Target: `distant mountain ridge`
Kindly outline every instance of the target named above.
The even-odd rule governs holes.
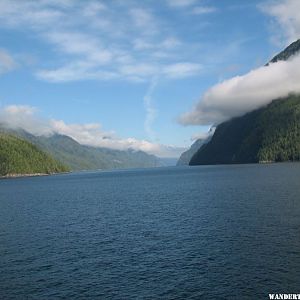
[[[70,137],[65,135],[55,134],[48,136],[36,136],[21,129],[18,130],[6,129],[2,126],[2,131],[4,130],[9,133],[24,139],[35,145],[62,163],[68,166],[73,171],[85,170],[108,169],[134,168],[157,167],[162,165],[160,161],[156,156],[148,154],[142,151],[137,151],[130,149],[124,151],[105,148],[100,148],[82,145]]]
[[[190,165],[213,164],[249,163],[270,162],[293,161],[300,161],[300,95],[291,94],[287,98],[275,100],[266,106],[248,113],[243,116],[234,118],[218,125],[211,141],[201,147],[194,155],[191,159]],[[269,61],[275,63],[282,60],[287,60],[300,51],[300,40],[297,40]]]

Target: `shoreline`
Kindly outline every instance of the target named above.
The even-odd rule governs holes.
[[[32,174],[13,174],[1,175],[0,178],[1,179],[20,178],[25,177],[31,177],[48,176],[52,174],[42,173],[34,173]]]
[[[16,178],[31,177],[37,177],[48,176],[62,174],[67,174],[72,172],[61,172],[59,173],[36,173],[20,174],[12,174],[2,175],[0,176],[0,180],[3,179],[12,179]]]

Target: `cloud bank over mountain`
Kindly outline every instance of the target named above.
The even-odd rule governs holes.
[[[289,93],[300,93],[300,54],[288,60],[275,63],[255,69],[244,75],[234,77],[212,87],[205,92],[203,96],[191,111],[182,115],[179,120],[182,125],[203,125],[218,124],[234,117],[239,116],[258,108],[268,104],[275,99],[288,96]]]
[[[1,124],[13,129],[22,129],[36,135],[51,135],[55,133],[69,136],[81,144],[97,147],[101,147],[119,150],[125,150],[130,149],[139,150],[162,157],[176,157],[180,155],[185,148],[166,145],[156,143],[152,143],[146,140],[141,140],[134,138],[121,138],[113,131],[107,131],[102,128],[100,123],[78,124],[68,124],[61,120],[39,118],[38,114],[38,110],[34,107],[23,105],[11,105],[1,108],[0,109],[0,116]]]

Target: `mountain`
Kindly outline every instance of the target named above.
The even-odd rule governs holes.
[[[249,163],[268,162],[291,161],[300,161],[300,95],[292,95],[287,98],[274,101],[266,107],[256,110],[245,115],[220,124],[217,128],[210,142],[202,146],[192,158],[189,165],[214,164]]]
[[[54,134],[50,136],[35,136],[23,130],[18,130],[4,129],[10,133],[19,136],[37,146],[59,161],[68,166],[73,171],[85,170],[108,169],[133,168],[156,167],[161,165],[161,163],[157,157],[153,155],[150,155],[142,151],[137,151],[130,149],[122,151],[105,148],[100,148],[82,145],[70,137],[68,136],[58,134]]]
[[[189,165],[189,163],[194,154],[197,152],[206,141],[205,139],[197,139],[191,146],[187,151],[183,152],[178,160],[176,165],[179,166]]]
[[[300,161],[300,95],[291,95],[283,99],[275,100],[265,107],[256,110],[241,116],[222,123],[218,125],[210,142],[204,145],[195,153],[190,162],[190,165],[214,164],[249,163],[268,162],[291,161]],[[269,61],[275,63],[281,60],[287,60],[300,51],[300,40],[297,40]]]
[[[202,146],[210,141],[215,129],[214,127],[211,127],[208,134],[205,138],[200,138],[195,141],[187,151],[183,152],[178,160],[176,165],[179,166],[189,165],[189,163],[191,159],[194,155]]]
[[[69,169],[59,162],[54,159],[36,146],[29,142],[25,140],[15,136],[8,134],[4,133],[0,133],[0,175],[3,176],[13,175],[30,174],[38,174],[36,173],[47,174],[65,172],[69,170]]]
[[[270,61],[270,63],[275,63],[275,62],[288,60],[290,58],[298,52],[300,51],[300,39],[298,39],[298,40],[294,42],[287,47],[277,55],[273,57]]]

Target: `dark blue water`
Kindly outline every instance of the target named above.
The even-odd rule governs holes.
[[[277,164],[270,165],[219,166],[172,168],[61,175],[48,177],[0,180],[0,299],[268,299],[268,293],[300,293],[300,164]]]

